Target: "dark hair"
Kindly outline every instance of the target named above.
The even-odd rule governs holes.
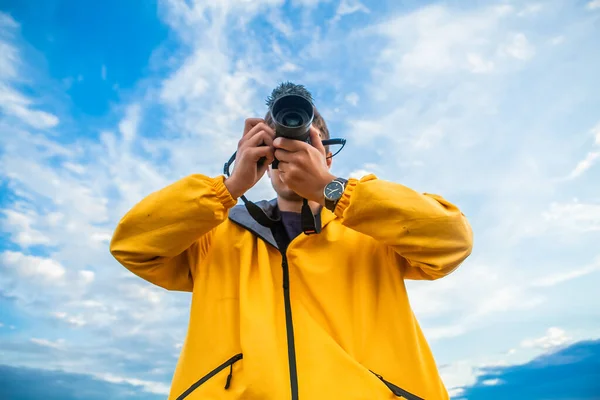
[[[315,107],[314,110],[314,117],[312,125],[319,129],[321,133],[321,137],[323,140],[330,139],[330,134],[326,123],[322,116]],[[266,112],[265,121],[270,127],[274,128],[274,123],[270,112]],[[329,152],[329,146],[325,146],[326,152]]]

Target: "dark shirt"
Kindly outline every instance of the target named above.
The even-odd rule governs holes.
[[[301,213],[291,212],[280,212],[281,217],[281,221],[284,227],[288,237],[288,243],[290,242],[300,234],[302,233]],[[320,218],[320,213],[315,214],[315,222],[318,227],[321,223]]]
[[[291,241],[295,238],[302,232],[301,219],[301,214],[294,212],[280,212],[281,216],[281,221],[284,227],[288,237],[288,240]]]

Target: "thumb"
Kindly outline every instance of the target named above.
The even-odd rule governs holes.
[[[310,137],[311,145],[316,148],[319,152],[325,156],[326,152],[321,139],[320,134],[318,129],[313,126],[311,126],[309,133],[310,133]]]

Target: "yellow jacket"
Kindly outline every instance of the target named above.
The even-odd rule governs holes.
[[[464,215],[453,205],[436,195],[420,194],[402,185],[381,180],[372,175],[359,180],[351,179],[334,213],[323,208],[320,215],[323,231],[319,234],[297,236],[282,255],[271,231],[253,221],[242,206],[238,206],[225,187],[224,178],[191,175],[143,199],[119,223],[111,243],[111,252],[118,261],[138,276],[166,289],[193,292],[188,331],[172,382],[170,399],[263,399],[267,400],[372,399],[448,399],[447,392],[439,376],[433,356],[410,307],[404,279],[434,280],[452,272],[472,251],[472,231]],[[270,213],[276,212],[275,201],[259,203]]]

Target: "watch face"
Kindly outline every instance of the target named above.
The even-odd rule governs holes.
[[[325,199],[334,201],[340,199],[344,191],[344,186],[341,182],[337,181],[331,181],[325,188]]]

